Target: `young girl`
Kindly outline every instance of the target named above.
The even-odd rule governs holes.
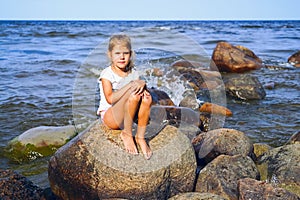
[[[125,149],[129,154],[139,154],[135,143],[139,145],[146,159],[150,159],[152,152],[144,138],[147,124],[148,124],[152,99],[150,94],[147,90],[145,81],[141,80],[134,76],[135,72],[132,60],[131,61],[132,56],[131,41],[127,35],[115,35],[110,38],[108,48],[108,56],[111,62],[111,65],[102,71],[99,79],[100,93],[100,103],[97,114],[100,115],[105,125],[112,129],[122,129],[120,136],[124,143]],[[136,116],[138,120],[137,131],[135,137],[135,142],[132,133],[132,129],[133,121]]]

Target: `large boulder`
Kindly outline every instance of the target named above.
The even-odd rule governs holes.
[[[175,127],[168,125],[148,142],[154,154],[150,160],[145,160],[141,154],[137,155],[133,155],[129,154],[124,151],[123,143],[119,136],[121,131],[108,129],[99,122],[95,122],[85,131],[81,133],[67,144],[58,150],[50,160],[48,169],[50,185],[54,193],[61,198],[74,200],[79,199],[95,199],[116,198],[143,199],[165,199],[179,193],[192,191],[195,178],[196,168],[196,162],[194,150],[188,138]]]
[[[220,155],[207,165],[200,171],[199,176],[197,180],[195,192],[210,193],[219,195],[225,198],[225,199],[236,200],[238,199],[238,180],[243,178],[247,178],[259,179],[259,173],[255,166],[254,162],[249,157],[240,155],[231,156],[225,155]]]
[[[13,160],[17,162],[21,162],[35,159],[40,157],[52,155],[57,149],[65,144],[73,138],[77,133],[75,126],[71,125],[65,126],[41,126],[30,129],[26,131],[9,142],[8,146],[5,150],[8,157]]]
[[[212,60],[215,62],[211,64],[211,69],[214,70],[218,70],[221,72],[238,72],[236,73],[244,72],[261,68],[262,67],[262,63],[261,61],[253,52],[246,48],[240,46],[238,47],[234,46],[227,42],[219,42],[215,48],[212,55]]]
[[[233,97],[237,99],[246,100],[257,100],[264,99],[266,95],[266,93],[262,85],[258,79],[257,77],[251,76],[247,74],[238,75],[236,74],[230,74],[232,75],[228,75],[224,76],[224,81],[226,93],[230,96]]]
[[[252,156],[253,152],[253,145],[248,137],[242,132],[237,130],[224,128],[212,130],[211,131],[205,132],[197,136],[192,142],[196,152],[197,157],[200,163],[207,164],[220,155],[228,155],[232,156],[235,155]]]
[[[265,164],[266,168],[265,168],[267,175],[268,181],[273,183],[277,186],[285,189],[300,196],[300,144],[291,144],[289,145],[285,145],[280,147],[274,148],[262,155],[258,161],[259,164]]]

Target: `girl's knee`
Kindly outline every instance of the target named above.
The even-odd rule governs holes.
[[[152,103],[152,99],[151,95],[144,95],[142,99],[142,103],[146,105],[149,105],[149,107]]]
[[[138,103],[139,102],[141,98],[140,95],[134,94],[133,93],[131,94],[130,95],[128,99],[128,102],[131,103]]]

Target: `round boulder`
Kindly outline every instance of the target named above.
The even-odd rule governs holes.
[[[210,130],[212,131],[205,132],[197,136],[192,142],[193,144],[200,163],[208,163],[220,155],[244,155],[242,156],[252,155],[253,151],[253,145],[250,140],[243,132],[236,130],[232,129],[220,128],[221,129]]]
[[[118,198],[141,199],[165,199],[179,193],[192,191],[195,177],[196,165],[196,161],[194,151],[188,138],[176,128],[168,125],[149,141],[149,145],[153,152],[151,159],[147,161],[141,154],[137,155],[132,155],[125,152],[123,144],[120,138],[120,131],[107,129],[104,125],[97,121],[85,131],[81,133],[67,144],[58,150],[50,160],[48,169],[50,185],[54,193],[62,199],[95,199]]]

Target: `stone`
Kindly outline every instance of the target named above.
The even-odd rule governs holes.
[[[258,143],[254,143],[256,144],[253,144],[255,157],[256,165],[258,170],[259,170],[261,178],[261,180],[267,180],[267,164],[265,163],[258,164],[257,162],[257,158],[258,159],[266,153],[272,149],[272,147],[267,144]]]
[[[160,90],[153,88],[149,88],[149,91],[151,95],[152,99],[152,105],[156,105],[171,106],[175,106],[174,102],[171,99],[167,93],[161,90]]]
[[[299,131],[295,133],[294,133],[290,138],[287,143],[288,144],[300,144],[300,131]]]
[[[299,51],[295,53],[288,58],[288,62],[295,66],[296,67],[300,67],[300,51]]]
[[[197,157],[201,163],[209,163],[220,155],[228,155],[232,156],[235,155],[252,156],[253,152],[253,145],[248,137],[242,132],[237,130],[224,128],[212,130],[211,131],[205,132],[199,135],[192,141]]]
[[[222,72],[234,72],[239,73],[262,68],[262,63],[260,59],[256,56],[254,58],[255,53],[249,53],[250,50],[246,50],[239,48],[236,47],[227,42],[219,42],[215,48],[213,52],[212,57],[213,62],[210,67],[213,71],[214,70]]]
[[[49,162],[49,169],[48,169],[50,185],[54,193],[62,199],[103,199],[113,198],[146,199],[165,199],[180,193],[192,191],[195,179],[196,167],[196,161],[194,151],[188,138],[175,127],[168,125],[155,136],[151,136],[149,143],[154,155],[148,160],[144,159],[143,155],[133,155],[129,154],[124,151],[123,143],[119,136],[121,131],[108,129],[98,121],[74,138],[67,144],[58,150],[52,157]]]
[[[74,137],[77,133],[75,126],[71,125],[65,126],[41,126],[30,129],[26,131],[9,142],[8,146],[5,150],[9,158],[13,160],[18,162],[22,162],[36,159],[37,158],[52,155],[57,149],[65,144]]]
[[[280,188],[274,187],[270,184],[264,181],[260,181],[253,179],[249,178],[239,179],[238,184],[239,196],[239,200],[247,200],[251,199],[256,200],[299,200],[299,198],[297,195],[290,192],[284,189]]]
[[[232,112],[227,108],[219,105],[207,102],[203,103],[199,109],[200,112],[206,112],[211,113],[218,114],[226,116],[232,116]]]
[[[226,200],[226,199],[218,195],[210,193],[202,193],[194,192],[191,192],[187,193],[183,193],[177,194],[177,195],[170,198],[167,200]]]
[[[226,93],[230,96],[237,99],[244,100],[260,100],[265,98],[266,94],[266,93],[262,85],[259,81],[257,77],[252,76],[245,74],[240,75],[234,74],[233,75],[229,75],[224,77],[224,81]]]
[[[258,164],[266,164],[267,181],[277,186],[285,189],[300,196],[300,144],[289,144],[291,145],[286,145],[272,149],[261,156],[258,161]]]
[[[8,170],[0,169],[0,199],[7,200],[12,199],[16,199],[37,200],[46,200],[46,199],[43,193],[43,189],[42,189],[35,185],[29,180],[24,176],[17,173],[17,172],[7,169]]]
[[[202,63],[194,61],[184,60],[178,60],[174,62],[170,65],[173,67],[183,67],[188,68],[186,67],[191,68],[204,68],[204,65]]]
[[[233,156],[225,155],[220,155],[204,167],[200,172],[197,180],[196,187],[195,191],[203,193],[211,193],[219,195],[226,199],[234,200],[238,200],[238,180],[243,178],[247,178],[259,179],[259,173],[254,163],[251,158],[247,156],[237,155]]]
[[[197,111],[199,108],[199,104],[197,100],[196,94],[195,94],[194,90],[186,90],[183,95],[183,99],[180,101],[179,105],[180,107],[184,107],[191,108],[193,110]]]

